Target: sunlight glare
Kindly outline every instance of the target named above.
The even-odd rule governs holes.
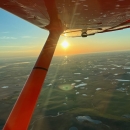
[[[65,42],[62,42],[62,47],[66,49],[67,47],[68,49],[69,43],[67,41],[63,41]]]

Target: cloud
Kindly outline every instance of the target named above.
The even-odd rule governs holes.
[[[4,33],[10,33],[7,31],[5,32],[1,32]]]
[[[0,37],[0,39],[4,40],[8,40],[12,39],[13,40],[18,39],[16,37],[12,37],[2,36],[4,37]]]
[[[0,46],[2,48],[24,48],[28,49],[29,48],[36,48],[36,46],[22,46],[18,45],[20,46]]]
[[[21,36],[21,38],[34,38],[32,39],[37,38],[39,37],[26,36]]]
[[[1,47],[8,47],[6,48],[15,47],[28,47],[26,46],[0,46]]]
[[[31,38],[31,36],[22,36],[22,38]]]

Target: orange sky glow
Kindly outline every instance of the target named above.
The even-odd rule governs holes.
[[[1,17],[0,26],[1,24],[0,37],[0,57],[20,57],[25,56],[23,57],[37,56],[39,55],[41,50],[45,43],[49,33],[47,31],[37,27],[17,17],[3,10],[0,10]],[[130,29],[125,29],[123,30],[106,33],[98,34],[92,35],[94,36],[89,36],[86,38],[79,37],[77,38],[68,38],[61,36],[58,43],[54,56],[67,55],[71,55],[100,52],[117,51],[130,50],[130,40],[129,36],[130,32]],[[69,47],[65,49],[61,45],[61,44],[64,40],[68,41],[69,45]]]

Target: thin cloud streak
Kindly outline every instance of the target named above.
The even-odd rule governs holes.
[[[21,36],[21,38],[26,39],[44,39],[46,38],[39,37],[27,36]]]
[[[21,38],[31,38],[31,36],[21,36]]]
[[[9,31],[4,31],[6,32],[0,32],[1,33],[5,33],[3,34],[8,33],[9,33]]]
[[[5,32],[0,32],[3,33],[10,33],[7,31]]]
[[[13,40],[18,39],[16,37],[12,37],[2,36],[4,37],[0,37],[1,40]]]
[[[26,36],[21,36],[21,38],[25,38],[23,39],[30,38],[38,38],[38,37]]]
[[[1,47],[8,47],[6,48],[15,47],[29,47],[27,46],[0,46]]]

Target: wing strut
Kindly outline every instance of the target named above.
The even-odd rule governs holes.
[[[52,8],[53,5],[54,7],[54,2],[56,1],[52,0],[51,1],[50,5],[48,1],[49,0],[45,0],[45,2],[48,12],[50,16],[50,24],[46,27],[49,31],[50,32],[47,40],[43,48],[35,65],[29,77],[24,86],[22,91],[15,104],[9,116],[3,129],[4,130],[27,130],[37,101],[38,97],[47,73],[49,66],[55,50],[58,40],[60,36],[63,31],[63,27],[61,22],[58,18],[58,15],[56,14],[55,7]]]

